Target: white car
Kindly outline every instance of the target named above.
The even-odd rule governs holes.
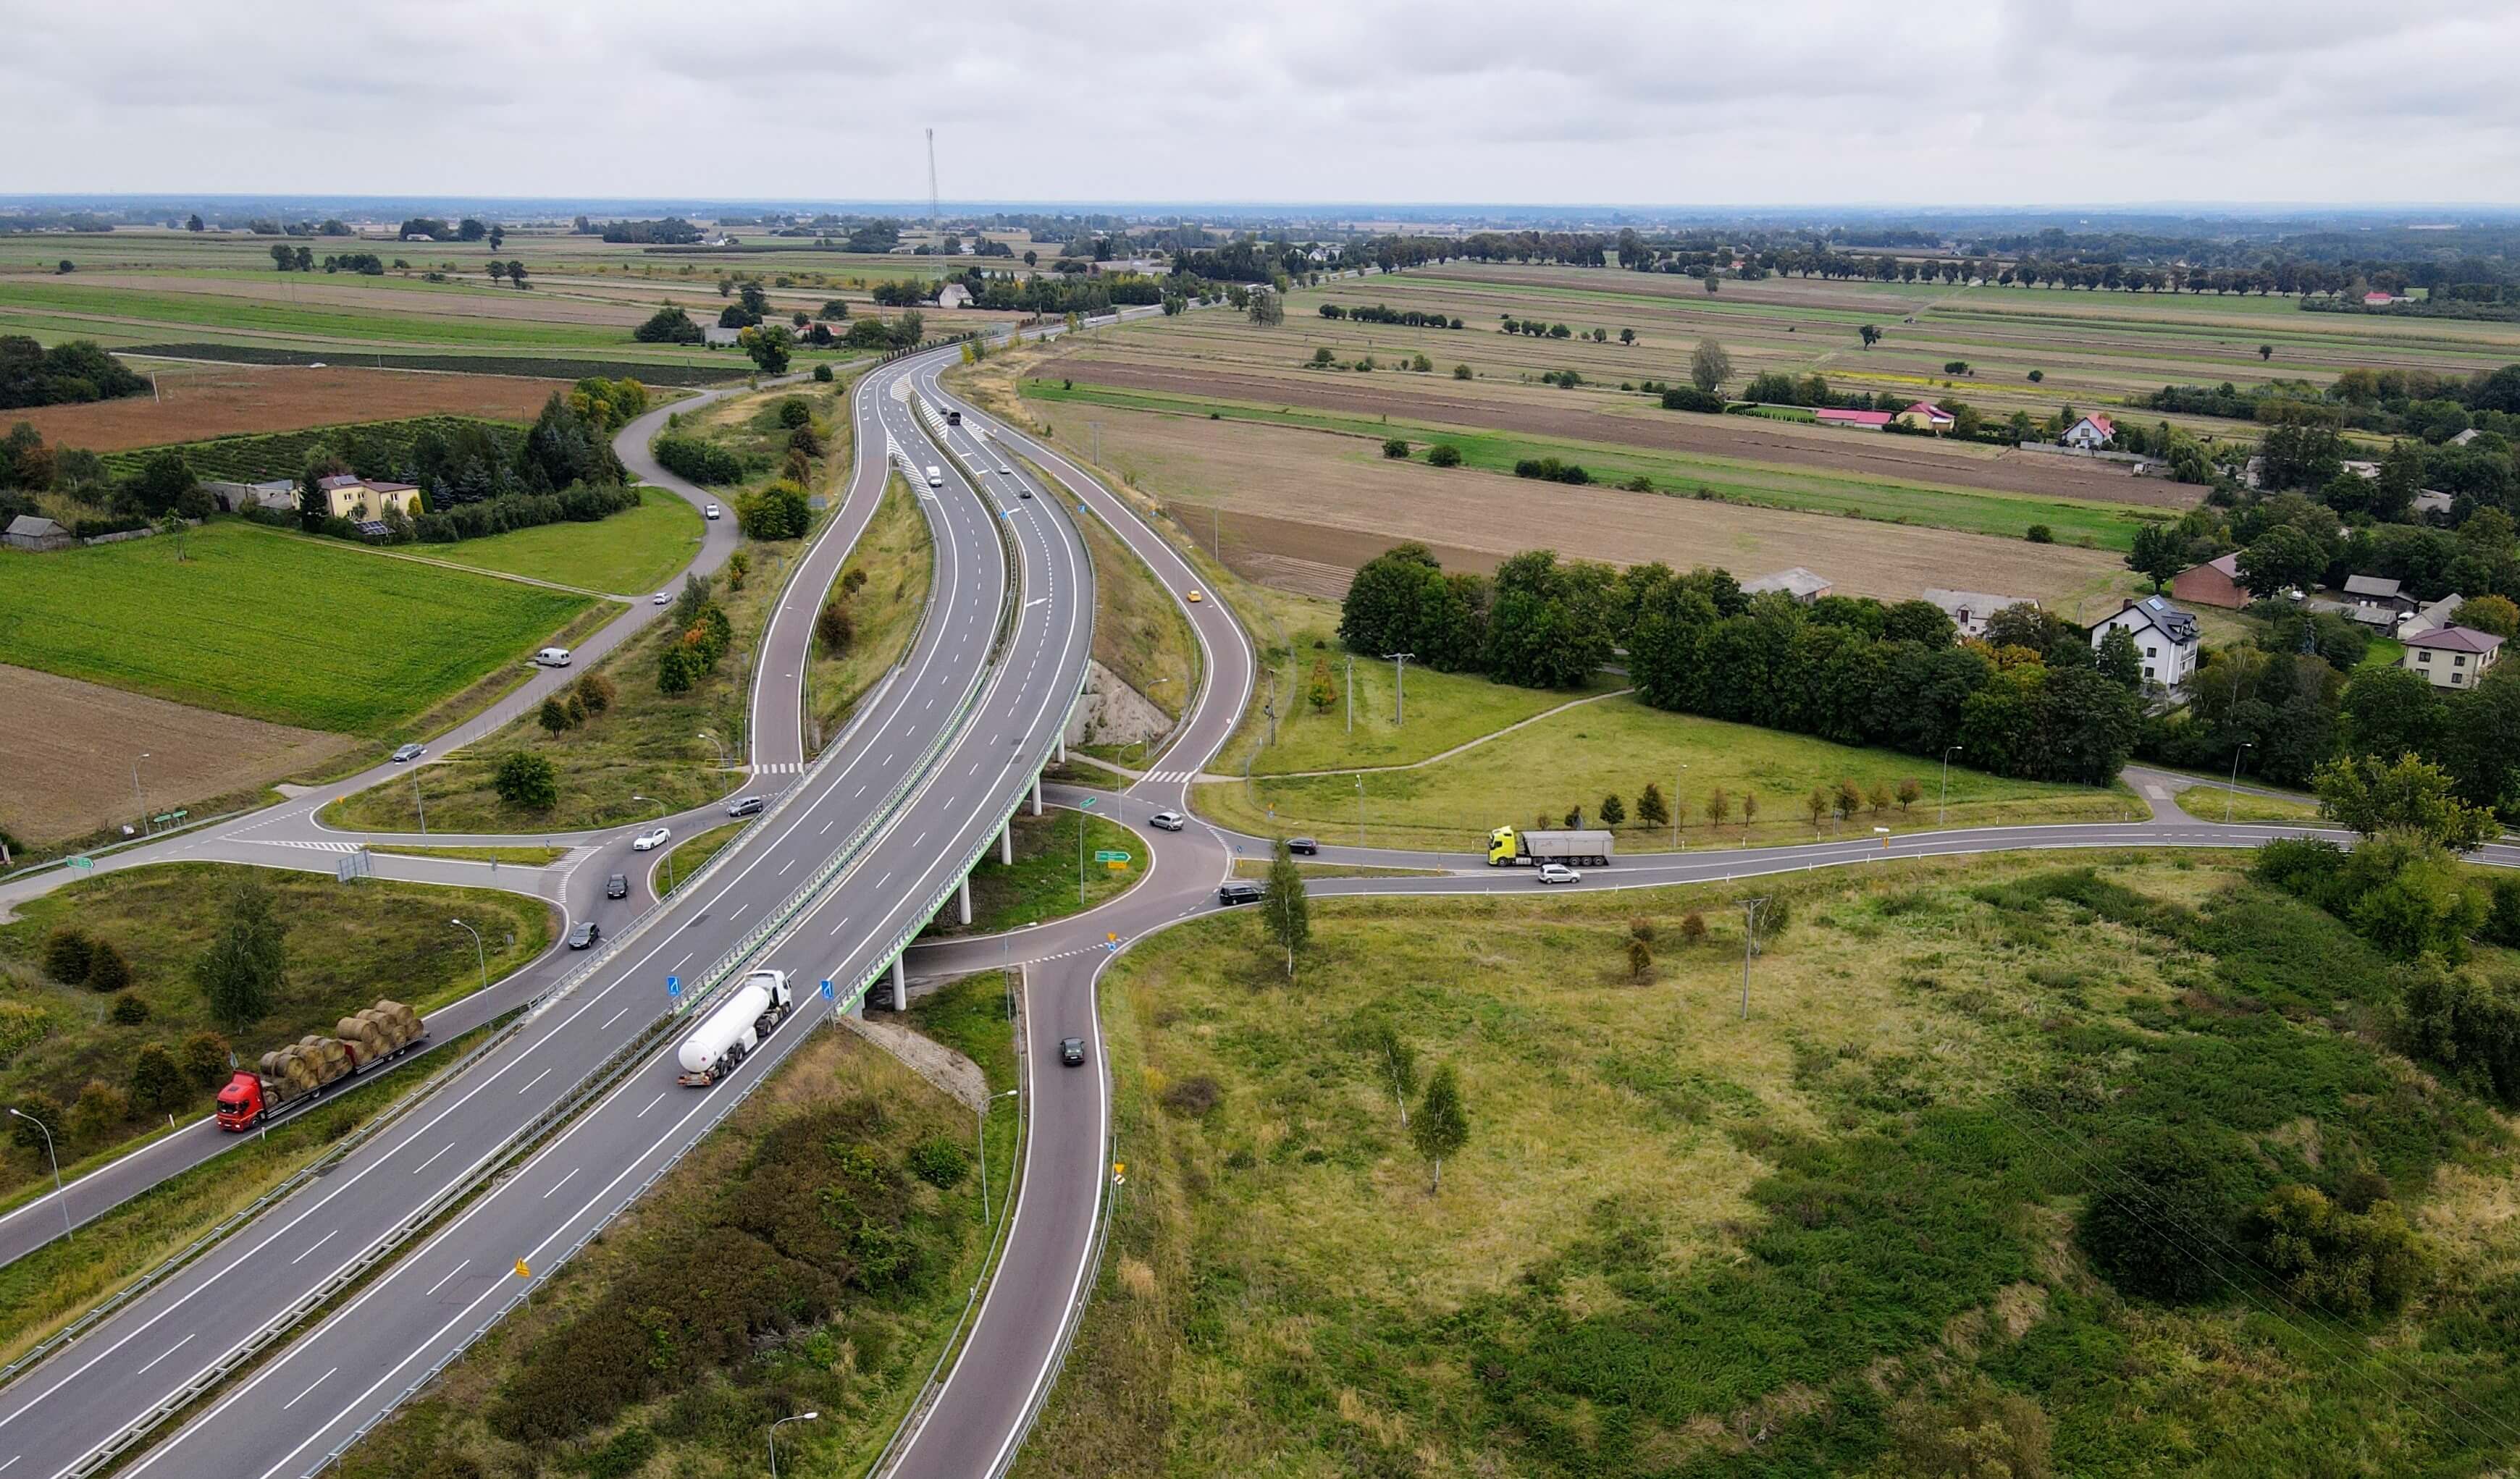
[[[572,654],[568,649],[555,647],[547,647],[536,653],[533,660],[539,665],[550,668],[564,668],[570,666],[572,661]]]
[[[1002,462],[998,465],[997,470],[1001,474],[1012,475],[1013,471],[1012,467]]]
[[[705,505],[704,517],[710,520],[717,520],[722,516],[719,504],[712,502]]]
[[[1164,810],[1155,813],[1148,818],[1149,824],[1157,829],[1172,831],[1179,831],[1185,829],[1187,819],[1183,814],[1172,810]]]
[[[652,604],[657,606],[664,606],[670,605],[672,598],[670,593],[660,592],[653,597]]]
[[[632,850],[636,852],[644,852],[655,849],[670,839],[670,829],[660,826],[637,837],[632,844]]]
[[[1578,882],[1581,878],[1580,873],[1561,864],[1550,863],[1542,866],[1537,873],[1538,881],[1544,885]]]

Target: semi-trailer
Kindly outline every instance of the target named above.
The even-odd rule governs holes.
[[[238,1070],[217,1096],[215,1121],[222,1130],[245,1132],[314,1100],[335,1087],[425,1047],[428,1039],[423,1019],[406,1005],[382,999],[376,1005],[337,1022],[337,1036],[306,1035],[297,1042],[262,1054],[255,1070]]]
[[[1608,867],[1615,849],[1612,834],[1606,829],[1518,830],[1508,825],[1492,830],[1487,853],[1488,865],[1498,867],[1557,863],[1572,866]]]
[[[785,971],[765,969],[750,972],[682,1044],[677,1056],[682,1070],[677,1082],[684,1087],[708,1087],[740,1064],[792,1011],[792,1000]]]

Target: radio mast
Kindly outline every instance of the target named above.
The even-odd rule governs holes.
[[[941,226],[941,210],[938,201],[937,182],[934,148],[934,130],[930,127],[924,130],[925,134],[930,191],[930,226]]]

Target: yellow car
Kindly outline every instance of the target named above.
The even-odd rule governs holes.
[[[1196,604],[1203,602],[1203,597],[1200,591],[1193,589],[1187,592],[1187,599],[1190,603]]]

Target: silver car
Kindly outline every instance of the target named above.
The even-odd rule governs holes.
[[[1538,872],[1538,881],[1544,885],[1580,882],[1582,874],[1561,864],[1550,863],[1542,866]]]
[[[1150,825],[1160,829],[1172,831],[1181,831],[1186,828],[1187,818],[1179,812],[1167,809],[1152,814],[1148,819]]]

